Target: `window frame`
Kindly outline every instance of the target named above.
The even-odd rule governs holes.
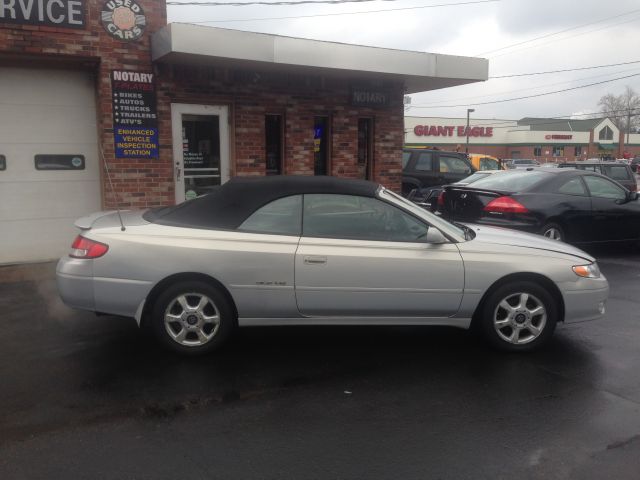
[[[626,200],[627,196],[626,189],[613,180],[609,179],[608,177],[592,175],[586,175],[582,178],[588,190],[590,198],[598,198],[608,200],[615,200],[613,201],[622,200]],[[609,183],[620,190],[622,194],[622,198],[614,197],[609,197],[594,195],[589,187],[589,182],[588,184],[587,178],[592,178]]]

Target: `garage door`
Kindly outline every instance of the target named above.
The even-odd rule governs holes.
[[[78,217],[100,209],[100,179],[98,158],[94,78],[89,73],[83,72],[0,67],[0,264],[54,259],[67,253],[77,231],[72,222]]]

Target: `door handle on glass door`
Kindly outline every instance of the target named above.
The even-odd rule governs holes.
[[[326,257],[316,256],[305,256],[304,259],[304,264],[309,265],[323,265],[327,263],[327,259]]]

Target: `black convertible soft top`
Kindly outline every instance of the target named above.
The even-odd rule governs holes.
[[[217,229],[236,229],[257,209],[277,199],[294,195],[325,193],[374,197],[379,185],[369,181],[323,176],[273,176],[271,177],[236,177],[208,194],[175,206],[150,210],[143,215],[145,219],[153,223],[172,226]]]

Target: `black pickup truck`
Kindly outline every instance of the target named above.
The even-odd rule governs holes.
[[[402,193],[406,198],[412,190],[422,188],[454,183],[470,175],[476,171],[464,153],[415,148],[404,148],[403,153],[403,164]]]

